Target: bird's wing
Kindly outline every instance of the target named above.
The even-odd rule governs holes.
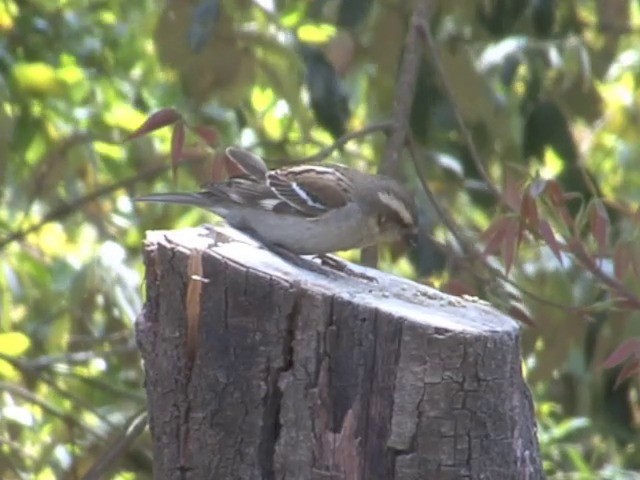
[[[203,185],[202,190],[196,195],[206,199],[207,203],[212,204],[220,203],[221,200],[234,203],[241,206],[252,207],[284,214],[302,214],[277,196],[274,192],[266,183],[251,176],[239,176],[233,177],[222,183],[212,183]]]
[[[204,184],[200,192],[188,193],[171,193],[155,194],[137,198],[136,201],[170,203],[192,205],[219,212],[215,207],[231,203],[241,206],[253,207],[281,214],[296,215],[307,217],[317,217],[333,209],[345,206],[352,198],[352,181],[339,169],[316,165],[290,167],[264,173],[261,165],[255,164],[252,172],[247,171],[247,174],[234,176],[223,182]],[[231,154],[241,158],[246,152],[236,149]]]
[[[350,201],[352,188],[350,180],[335,169],[321,166],[298,166],[268,172],[266,177],[268,186],[277,197],[305,215],[312,216],[320,215],[331,209],[342,207]]]

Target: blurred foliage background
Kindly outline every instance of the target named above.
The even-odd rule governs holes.
[[[398,69],[413,3],[401,0],[179,0],[130,2],[122,0],[1,0],[0,5],[0,459],[0,479],[151,478],[151,446],[144,425],[145,400],[141,367],[132,327],[143,301],[141,256],[145,230],[185,227],[212,220],[207,214],[190,209],[131,203],[138,193],[194,189],[217,175],[215,161],[227,145],[242,145],[264,156],[273,168],[314,154],[346,133],[355,137],[333,153],[330,159],[372,171],[384,169],[384,134],[360,130],[391,118]],[[379,267],[432,284],[452,293],[478,295],[531,326],[523,330],[524,370],[534,394],[545,470],[550,478],[632,478],[640,468],[637,360],[604,370],[601,363],[625,339],[638,336],[640,158],[640,3],[629,0],[430,0],[431,26],[437,52],[428,48],[419,68],[416,95],[408,118],[420,165],[440,206],[455,221],[455,232],[488,245],[481,261],[464,250],[424,194],[406,151],[395,174],[417,193],[423,222],[421,244],[410,252],[395,244],[379,251]],[[186,131],[168,128],[124,142],[153,112],[169,106],[182,114]],[[460,130],[459,118],[467,125],[476,153]]]

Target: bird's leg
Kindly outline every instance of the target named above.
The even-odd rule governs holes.
[[[324,275],[333,272],[338,272],[350,276],[363,279],[368,281],[377,282],[375,278],[362,273],[357,272],[348,267],[346,263],[335,257],[324,254],[314,256],[322,261],[320,265],[311,260],[301,257],[278,245],[269,243],[257,238],[263,245],[286,261],[294,265],[307,270]]]
[[[313,258],[320,260],[321,264],[339,271],[344,271],[348,269],[348,267],[345,262],[334,256],[326,254],[318,254]]]
[[[334,256],[326,254],[321,254],[316,256],[316,258],[320,259],[322,265],[347,275],[363,279],[369,281],[378,282],[375,278],[370,276],[363,273],[357,272],[350,268],[345,262]]]
[[[329,270],[322,265],[320,265],[311,260],[299,256],[280,246],[271,244],[265,244],[265,247],[286,261],[298,267],[317,273],[327,276],[326,275],[332,271]]]
[[[327,276],[330,271],[314,262],[311,260],[303,258],[276,244],[274,244],[265,240],[253,230],[248,228],[240,228],[237,226],[233,227],[262,244],[265,248],[278,256],[282,259],[291,264],[303,269]]]
[[[327,263],[323,262],[319,264],[309,259],[301,257],[278,245],[269,243],[257,238],[265,247],[289,263],[303,269],[326,276],[335,272],[356,277],[365,279],[371,281],[376,281],[374,278],[354,271],[348,267],[345,263],[336,258],[325,255],[318,255],[317,258],[329,260]]]

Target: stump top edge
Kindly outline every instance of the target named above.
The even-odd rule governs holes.
[[[263,247],[252,239],[229,227],[217,226],[206,228],[201,227],[176,230],[164,230],[146,231],[145,248],[152,251],[161,245],[166,248],[181,251],[187,255],[196,249],[225,262],[232,267],[241,268],[323,295],[335,296],[370,306],[404,319],[428,326],[445,330],[466,331],[470,334],[515,333],[519,328],[517,322],[496,310],[487,303],[476,298],[451,296],[419,283],[378,270],[347,262],[350,268],[374,278],[377,282],[368,281],[360,278],[335,273],[329,276],[305,270],[290,264]]]

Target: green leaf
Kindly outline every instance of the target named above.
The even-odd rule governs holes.
[[[312,44],[322,44],[327,42],[336,35],[338,29],[334,26],[329,24],[304,24],[297,28],[297,35],[300,41]]]
[[[31,345],[31,339],[23,333],[14,331],[0,334],[0,354],[17,357],[24,354]]]

